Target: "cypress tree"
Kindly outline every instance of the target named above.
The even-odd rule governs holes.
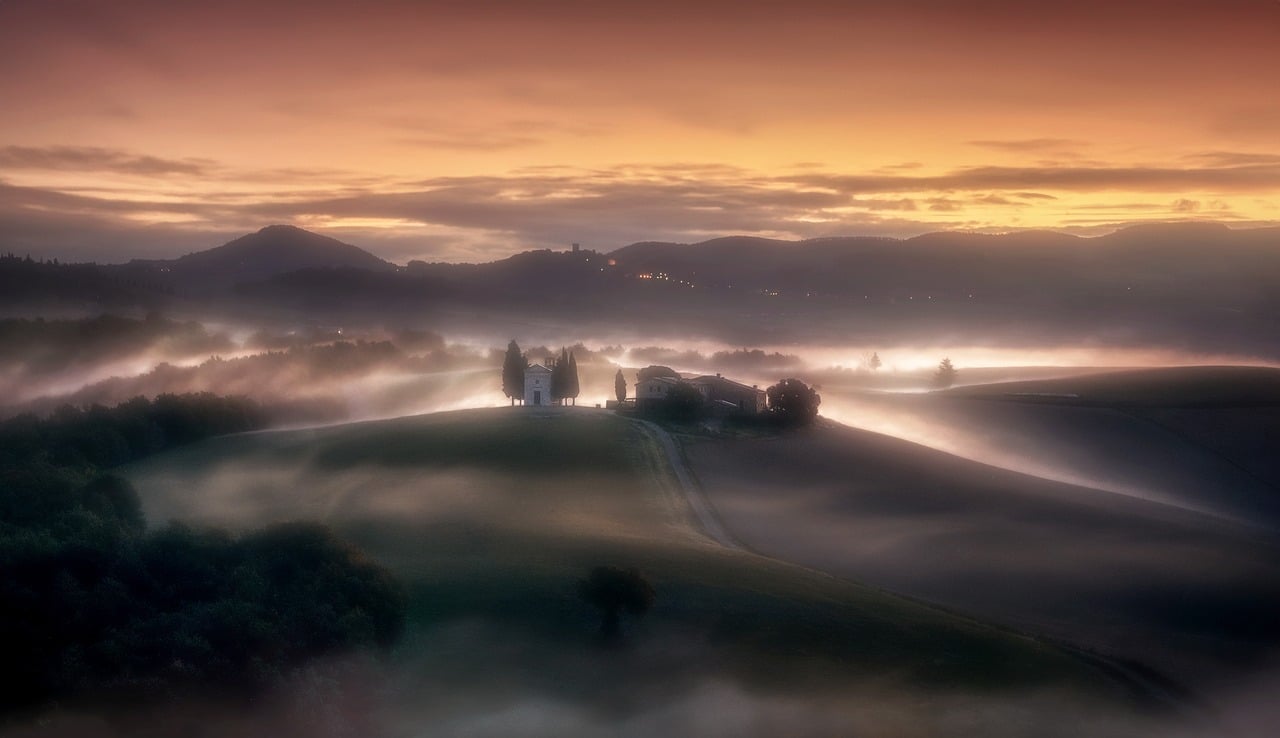
[[[943,359],[940,363],[934,378],[934,383],[936,387],[944,389],[953,385],[958,374],[949,357]]]
[[[573,405],[576,406],[576,399],[580,392],[580,384],[575,355],[570,351],[568,362],[568,368],[566,372],[566,379],[567,387],[566,396],[573,399]]]
[[[551,383],[551,395],[554,401],[562,401],[567,397],[568,383],[567,379],[568,363],[568,354],[567,349],[562,347],[562,353],[560,359],[556,361],[555,366],[552,370]]]
[[[517,343],[514,339],[509,343],[504,360],[502,376],[503,390],[505,395],[512,399],[510,404],[514,405],[516,398],[523,400],[524,388],[524,373],[529,365],[528,360],[523,356]]]
[[[619,368],[615,376],[615,392],[618,402],[620,403],[625,401],[627,392],[627,385],[621,369]]]

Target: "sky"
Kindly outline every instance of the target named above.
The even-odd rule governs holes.
[[[1280,222],[1280,0],[1015,2],[1011,0],[863,2],[553,2],[75,2],[64,0],[0,0],[0,252],[103,262],[181,255],[274,223],[291,223],[354,243],[394,261],[486,261],[533,248],[564,248],[573,241],[604,252],[640,240],[697,241],[733,233],[800,239],[840,235],[909,236],[931,231],[1042,228],[1091,235],[1135,221],[1204,219],[1243,227]]]

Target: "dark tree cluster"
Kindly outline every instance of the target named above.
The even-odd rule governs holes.
[[[25,403],[24,408],[49,411],[53,402],[81,404],[120,402],[139,395],[192,392],[211,387],[236,388],[260,401],[270,403],[273,416],[289,415],[291,420],[323,420],[341,416],[345,411],[334,398],[324,402],[310,393],[319,383],[338,381],[384,368],[422,369],[439,366],[438,353],[428,357],[409,357],[392,342],[357,340],[271,351],[229,359],[213,356],[197,366],[179,366],[163,362],[144,374],[132,377],[115,377],[86,386],[69,396]]]
[[[579,594],[582,599],[597,609],[601,617],[601,636],[608,641],[621,637],[621,616],[623,611],[637,617],[650,610],[655,598],[655,591],[650,583],[637,569],[612,566],[600,566],[593,569],[587,578],[579,581]]]
[[[267,412],[257,403],[245,398],[227,398],[208,393],[182,395],[161,395],[153,400],[138,397],[111,408],[95,405],[85,409],[64,404],[46,419],[26,414],[0,422],[0,470],[42,464],[77,469],[113,467],[176,446],[214,436],[263,428],[268,424]]]
[[[799,379],[787,378],[765,390],[771,417],[781,424],[787,426],[802,426],[810,424],[816,419],[821,398],[815,390]]]
[[[691,384],[683,382],[677,382],[671,388],[661,402],[656,405],[652,414],[662,418],[674,421],[691,422],[705,417],[709,413],[705,398],[700,391]]]
[[[172,291],[134,272],[122,268],[91,264],[59,264],[56,260],[49,262],[33,260],[30,256],[20,257],[9,254],[0,256],[0,305],[44,305],[60,303],[81,306],[88,302],[115,308],[133,307],[156,308],[168,302]]]
[[[181,355],[207,353],[211,354],[232,349],[235,345],[224,335],[212,333],[195,321],[180,322],[168,319],[153,311],[144,320],[111,315],[66,320],[24,319],[20,318],[0,319],[0,366],[20,366],[30,371],[38,371],[78,364],[85,364],[135,354],[160,345],[170,354]]]
[[[580,393],[580,385],[575,354],[562,347],[561,356],[552,369],[551,382],[551,395],[553,399],[562,402],[566,400],[573,400],[576,405],[576,398]]]
[[[105,470],[112,463],[214,434],[256,426],[253,404],[208,396],[137,400],[113,409],[68,410],[44,421],[25,416],[0,424],[0,644],[6,688],[0,691],[0,713],[71,700],[114,704],[156,700],[193,691],[249,696],[309,659],[361,645],[389,647],[403,627],[406,605],[403,593],[390,575],[318,524],[287,523],[236,538],[224,531],[173,524],[159,531],[148,532],[137,494],[126,481]]]

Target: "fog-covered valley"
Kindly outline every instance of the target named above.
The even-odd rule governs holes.
[[[185,688],[160,699],[147,687],[137,709],[108,710],[76,696],[0,727],[7,734],[125,735],[159,723],[250,735],[441,734],[791,734],[1018,735],[1058,724],[1061,735],[1260,735],[1280,658],[1277,465],[1271,441],[1280,430],[1280,368],[1252,339],[1191,349],[1165,336],[1078,335],[1072,340],[1022,333],[909,329],[787,331],[807,313],[761,315],[757,332],[662,305],[630,316],[390,309],[349,315],[186,299],[166,306],[27,310],[0,320],[0,429],[23,448],[0,460],[13,491],[44,484],[74,507],[43,533],[81,547],[85,521],[127,507],[130,492],[103,508],[98,474],[122,480],[139,505],[121,551],[139,550],[145,568],[160,542],[205,536],[250,550],[296,521],[322,525],[333,541],[404,589],[395,646],[363,645],[317,652],[281,670],[247,713],[226,710],[227,693]],[[645,414],[639,399],[642,371],[674,383],[727,380],[768,400],[759,417]],[[653,604],[622,618],[623,641],[602,643],[580,579],[602,565],[640,571],[653,588]],[[504,385],[512,350],[523,363],[574,366],[573,398],[547,408]],[[801,428],[775,422],[776,385],[793,378],[820,397],[815,422]],[[100,574],[76,574],[81,601],[104,597],[131,569],[117,562]],[[215,607],[182,623],[203,644],[234,620]],[[16,537],[14,561],[22,563],[34,538]],[[257,590],[232,592],[253,608]],[[730,321],[749,328],[750,312]]]

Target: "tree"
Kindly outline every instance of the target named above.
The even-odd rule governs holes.
[[[514,339],[509,342],[504,359],[502,379],[504,394],[510,398],[513,406],[517,398],[523,401],[524,391],[524,373],[529,365],[527,358],[523,356],[519,347]]]
[[[553,401],[562,401],[569,396],[569,386],[570,382],[568,374],[570,369],[568,351],[563,346],[561,357],[555,362],[550,379],[550,391]]]
[[[694,386],[685,382],[677,382],[670,389],[662,400],[661,411],[664,416],[672,420],[689,421],[696,420],[704,414],[706,402],[701,392]]]
[[[618,369],[615,376],[615,393],[619,403],[626,401],[627,389],[627,384],[621,369]]]
[[[940,363],[934,378],[934,383],[937,388],[946,388],[951,386],[955,383],[958,373],[949,358],[944,358]]]
[[[587,578],[579,581],[579,593],[582,599],[599,610],[602,619],[600,635],[607,640],[613,640],[621,636],[620,617],[623,611],[636,616],[642,615],[651,607],[655,597],[654,588],[636,568],[625,569],[611,566],[601,566],[593,569]]]
[[[573,399],[573,405],[576,405],[576,398],[580,393],[580,384],[576,361],[574,353],[570,351],[566,373],[566,397]]]
[[[882,362],[877,352],[873,352],[868,362],[868,366],[873,372],[877,370],[882,366]]]
[[[821,400],[817,392],[799,379],[787,378],[768,388],[766,392],[770,413],[783,424],[795,426],[808,425],[815,420]]]
[[[642,382],[649,379],[661,377],[667,377],[676,379],[680,379],[679,373],[669,367],[658,365],[651,365],[638,371],[637,376],[638,381]]]

